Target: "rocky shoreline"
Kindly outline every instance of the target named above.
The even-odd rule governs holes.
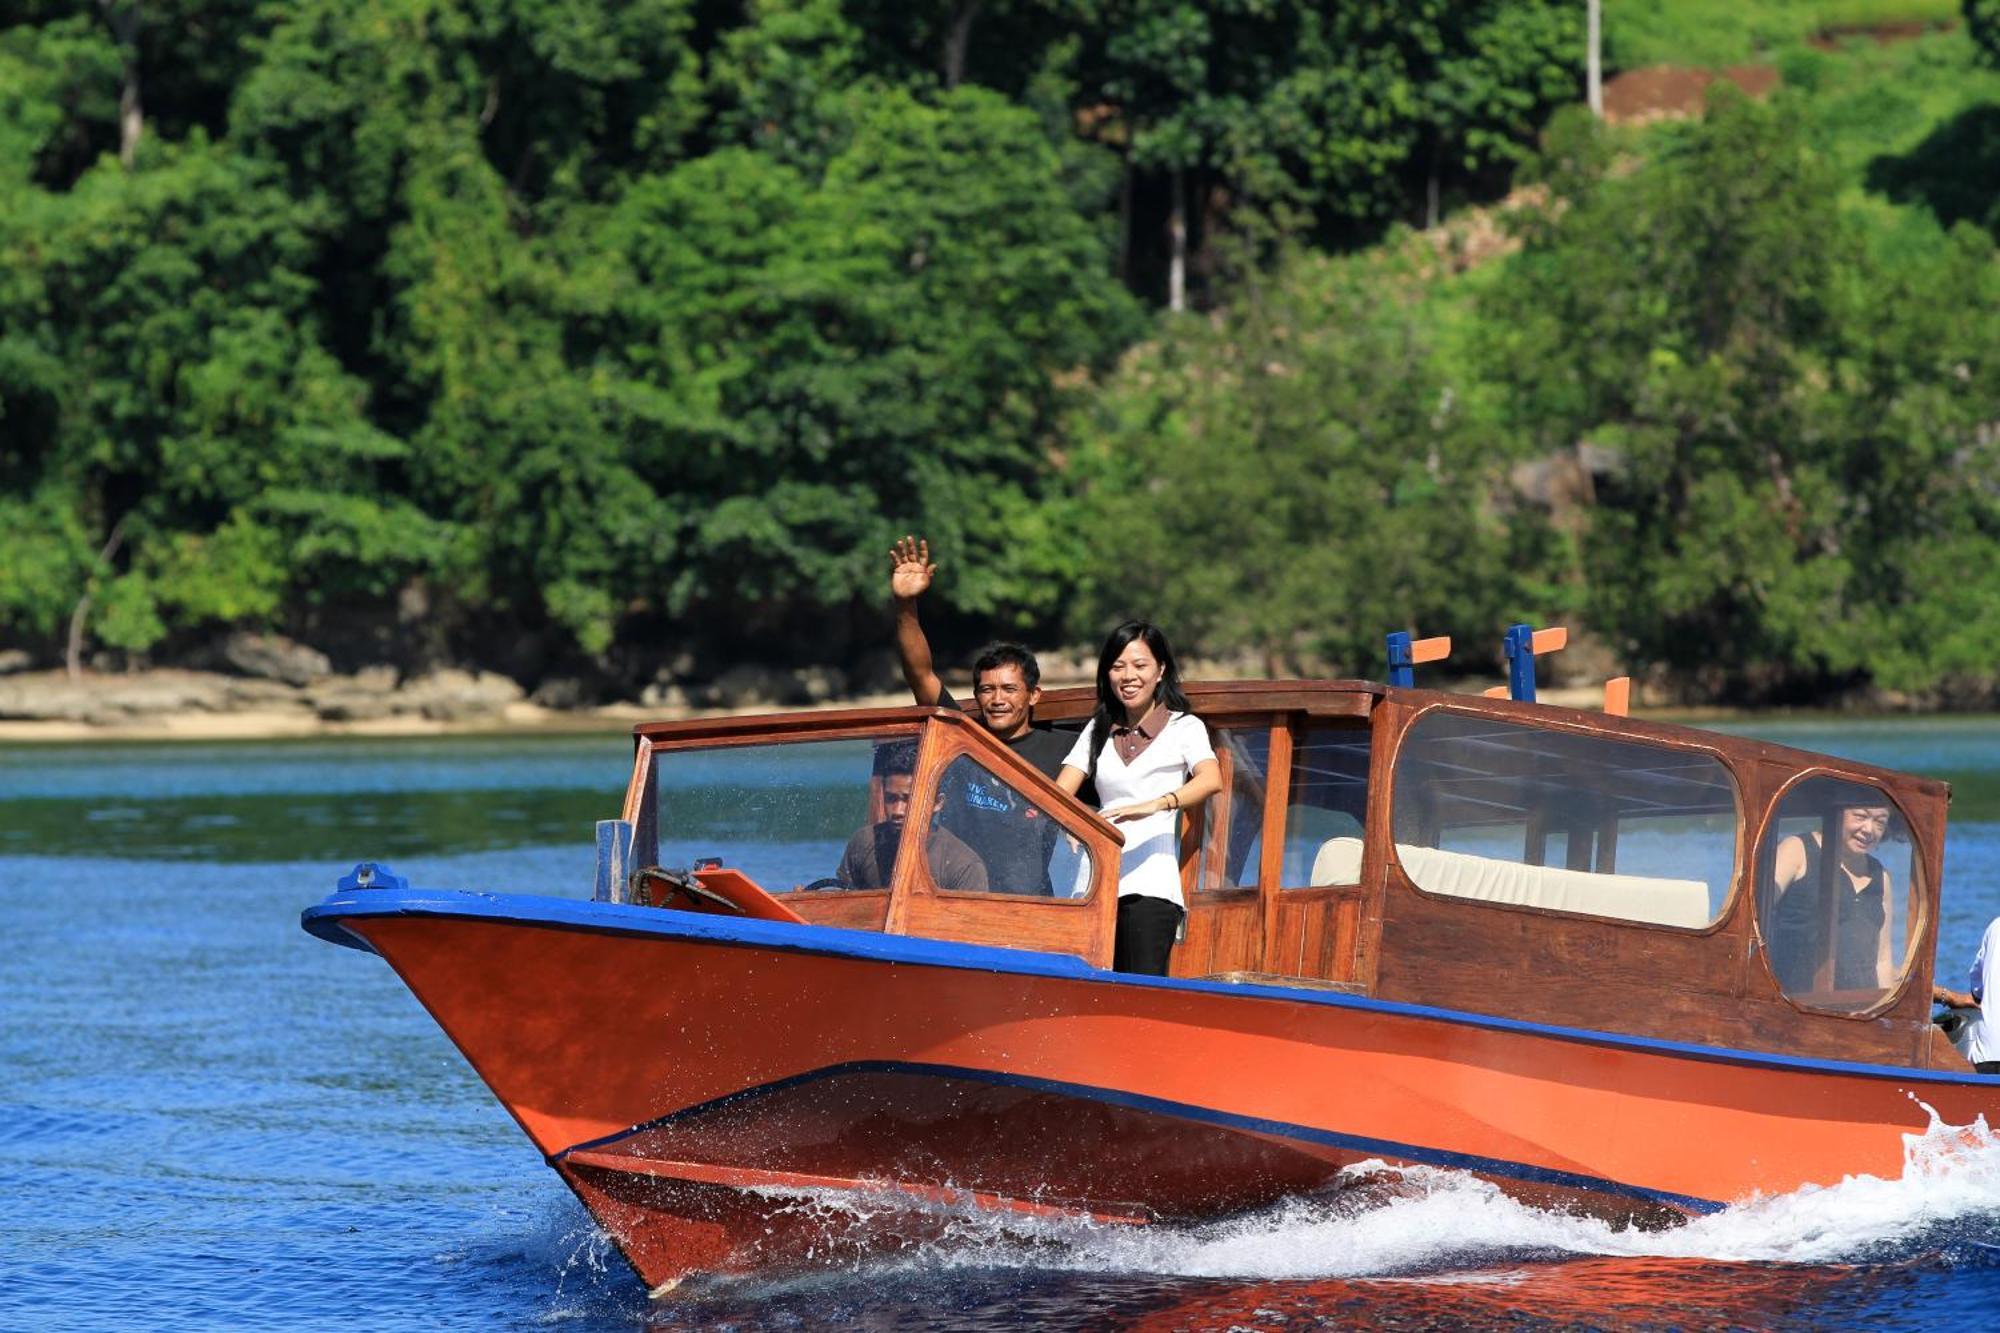
[[[677,678],[666,669],[627,698],[605,698],[605,689],[562,677],[541,682],[531,694],[520,682],[494,671],[439,668],[412,673],[385,664],[338,672],[323,654],[279,635],[234,635],[200,665],[66,671],[39,669],[20,651],[0,652],[0,741],[263,738],[323,735],[416,735],[499,730],[616,730],[636,722],[766,709],[908,702],[891,660],[852,675],[827,666],[788,670],[752,664],[735,665],[712,679]]]
[[[824,675],[745,667],[718,681],[694,687],[647,688],[642,699],[560,707],[528,694],[517,681],[496,673],[446,669],[402,679],[389,667],[319,675],[300,683],[217,671],[153,668],[123,673],[24,671],[0,675],[0,744],[68,741],[274,739],[323,736],[415,736],[489,732],[619,731],[638,722],[789,708],[904,705],[910,698],[904,690],[826,693]],[[1591,708],[1599,696],[1594,689],[1544,689],[1544,701]],[[1049,685],[1087,685],[1087,679],[1058,679]]]

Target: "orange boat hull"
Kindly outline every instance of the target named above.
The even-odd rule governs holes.
[[[698,1271],[731,1271],[922,1238],[962,1211],[1090,1217],[1111,1223],[1215,1216],[1338,1185],[1356,1162],[1418,1163],[1470,1170],[1538,1203],[1556,1199],[1638,1219],[1700,1211],[1853,1174],[1900,1175],[1905,1141],[1938,1117],[1962,1125],[2000,1103],[1994,1079],[1703,1048],[1282,987],[1125,977],[1037,953],[567,900],[364,890],[337,895],[305,915],[308,930],[376,951],[392,965],[652,1287]]]

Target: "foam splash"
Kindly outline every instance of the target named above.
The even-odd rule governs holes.
[[[910,1202],[831,1191],[787,1192],[772,1199],[810,1218],[825,1240],[802,1271],[698,1280],[685,1293],[695,1302],[736,1299],[812,1301],[853,1277],[900,1286],[1011,1273],[1105,1279],[1211,1280],[1228,1284],[1357,1282],[1377,1290],[1460,1292],[1459,1299],[1508,1301],[1510,1289],[1543,1297],[1534,1284],[1551,1263],[1570,1275],[1609,1263],[1608,1278],[1695,1265],[1733,1274],[1715,1296],[1726,1304],[1754,1291],[1758,1271],[1775,1274],[1827,1266],[1898,1266],[1927,1255],[1984,1267],[2000,1262],[2000,1137],[1981,1118],[1969,1126],[1947,1126],[1932,1113],[1926,1130],[1904,1136],[1903,1171],[1893,1179],[1854,1175],[1836,1184],[1748,1201],[1668,1230],[1646,1231],[1518,1203],[1489,1183],[1456,1171],[1365,1162],[1350,1169],[1340,1191],[1290,1200],[1252,1214],[1200,1225],[1138,1227],[934,1206],[923,1239],[899,1239]],[[629,1283],[602,1235],[577,1212],[545,1237],[559,1272],[559,1298],[543,1322],[561,1324],[601,1317],[630,1296]]]

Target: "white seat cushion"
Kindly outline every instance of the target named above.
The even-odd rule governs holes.
[[[1558,867],[1533,866],[1501,859],[1398,843],[1395,854],[1414,883],[1423,889],[1448,895],[1657,924],[1698,928],[1710,924],[1709,889],[1703,881],[1589,872]],[[1313,885],[1358,883],[1362,840],[1349,837],[1327,840],[1315,855],[1312,878]]]

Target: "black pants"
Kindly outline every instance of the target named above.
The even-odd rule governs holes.
[[[1114,948],[1113,970],[1121,972],[1163,976],[1167,974],[1170,954],[1184,911],[1180,906],[1164,899],[1139,895],[1119,897]]]

